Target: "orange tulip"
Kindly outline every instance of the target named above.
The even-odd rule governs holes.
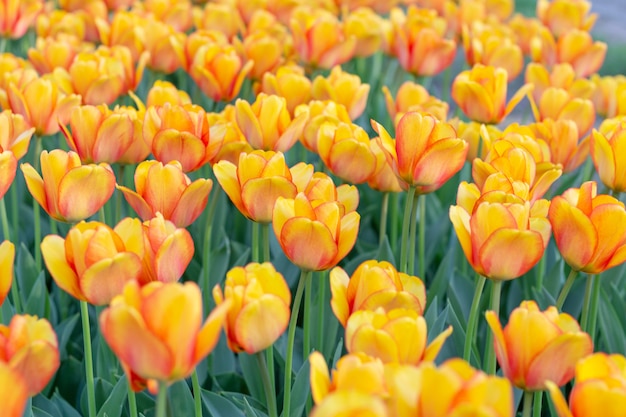
[[[16,39],[23,37],[32,25],[37,17],[43,9],[44,5],[43,0],[2,0],[0,3],[0,10],[2,10],[2,15],[0,21],[0,37]]]
[[[379,138],[370,139],[370,148],[376,159],[376,167],[373,174],[369,178],[367,181],[368,186],[374,190],[382,192],[401,192],[403,189],[399,179],[395,174],[391,165],[387,159],[385,152],[382,148]]]
[[[13,153],[9,150],[3,151],[0,146],[0,199],[3,198],[6,193],[12,184],[14,180],[16,174],[17,168],[17,160]]]
[[[142,54],[145,50],[145,39],[146,35],[144,19],[134,13],[128,11],[120,10],[113,14],[109,22],[105,19],[96,19],[95,22],[99,33],[99,37],[102,44],[112,48],[115,45],[123,45],[129,49],[133,62],[137,62]]]
[[[115,177],[109,165],[104,163],[97,165],[81,165],[80,157],[72,151],[53,150],[41,152],[40,161],[43,178],[30,164],[25,163],[20,166],[25,178],[28,189],[33,197],[49,215],[56,220],[70,223],[85,219],[93,215],[106,203],[113,193],[115,186]]]
[[[554,87],[561,88],[568,91],[572,96],[585,99],[591,98],[595,88],[592,81],[582,78],[578,78],[572,66],[568,63],[563,63],[554,65],[551,70],[541,64],[535,63],[529,63],[526,68],[525,77],[526,83],[531,83],[534,85],[533,94],[534,101],[539,101],[546,90],[550,87]]]
[[[477,158],[484,159],[490,150],[492,138],[499,138],[502,134],[502,130],[495,125],[491,124],[486,125],[472,121],[466,123],[457,118],[450,120],[450,122],[457,132],[458,137],[462,139],[468,143],[468,152],[466,157],[466,161],[471,163]]]
[[[605,270],[621,264],[626,260],[626,211],[623,203],[608,195],[597,195],[596,182],[586,182],[578,189],[571,188],[560,196],[554,197],[551,203],[548,215],[554,231],[555,241],[563,258],[573,269],[591,274],[599,274]]]
[[[311,411],[310,417],[341,417],[348,416],[387,417],[388,413],[385,406],[383,398],[373,396],[362,393],[358,391],[338,391],[329,395],[318,405]]]
[[[161,80],[156,80],[155,82],[148,92],[146,100],[146,107],[156,107],[165,105],[168,102],[174,105],[178,105],[182,106],[191,104],[191,100],[187,92],[182,90],[177,89],[175,85],[167,81]]]
[[[80,104],[82,97],[75,95],[67,95],[63,94],[55,82],[48,78],[36,78],[22,86],[18,87],[14,84],[10,84],[7,91],[8,103],[13,113],[21,114],[30,126],[35,128],[35,134],[39,136],[51,135],[59,132],[59,124],[66,124],[69,119],[71,110]]]
[[[348,124],[352,123],[347,110],[344,105],[335,102],[331,100],[323,101],[313,100],[306,104],[298,105],[294,113],[297,118],[301,113],[305,113],[309,115],[308,119],[304,127],[300,140],[303,146],[311,152],[318,153],[317,141],[318,135],[322,125],[326,123],[336,124],[343,122]]]
[[[345,207],[345,213],[356,211],[359,201],[359,193],[357,188],[353,185],[343,184],[337,187],[335,186],[331,177],[324,173],[315,171],[309,181],[304,188],[303,192],[309,201],[319,200],[324,201],[334,201],[339,203]]]
[[[560,164],[563,168],[563,172],[567,173],[576,170],[586,159],[589,154],[590,146],[588,137],[581,140],[576,123],[571,120],[557,120],[547,119],[541,122],[528,125],[536,138],[540,138],[546,142],[550,149],[551,161],[556,164]]]
[[[397,308],[385,311],[381,306],[373,310],[357,310],[350,315],[345,326],[345,338],[346,348],[349,353],[363,352],[367,355],[378,358],[384,363],[417,364],[423,361],[434,361],[445,341],[452,332],[452,325],[439,335],[427,347],[427,327],[425,319],[414,310],[406,308]]]
[[[274,71],[283,63],[284,46],[281,40],[274,36],[267,30],[258,30],[247,35],[241,43],[237,43],[247,60],[254,63],[250,73],[250,78],[257,80],[261,80],[265,73],[269,73]]]
[[[333,268],[330,273],[330,282],[332,295],[331,306],[335,315],[341,324],[345,327],[349,317],[357,310],[375,310],[380,307],[387,311],[397,308],[405,308],[415,311],[419,314],[423,313],[426,303],[426,295],[424,283],[417,277],[398,272],[393,265],[386,261],[380,262],[373,260],[362,262],[354,272],[351,277],[340,267]]]
[[[18,372],[14,370],[7,364],[0,361],[0,401],[3,405],[3,414],[7,417],[22,417],[25,409],[28,398],[28,388],[25,381]]]
[[[171,74],[178,69],[188,67],[187,58],[185,54],[186,34],[175,29],[171,26],[165,23],[152,19],[147,19],[144,24],[146,34],[144,43],[145,49],[149,54],[147,65],[151,70],[162,72],[166,74]]]
[[[281,197],[294,199],[298,191],[302,191],[313,175],[313,166],[301,163],[290,169],[287,167],[284,155],[279,152],[257,150],[250,153],[241,153],[237,165],[225,160],[221,161],[214,165],[214,171],[216,178],[237,209],[245,216],[254,221],[262,223],[268,223],[272,221],[272,214],[276,200]]]
[[[531,208],[530,203],[514,195],[496,191],[489,192],[481,196],[478,190],[471,197],[461,192],[467,184],[462,182],[457,195],[457,205],[450,207],[449,215],[460,243],[468,261],[477,273],[494,280],[508,280],[516,278],[526,273],[540,260],[549,241],[551,231],[550,224],[547,219],[548,201],[538,199]]]
[[[65,239],[57,235],[47,235],[41,243],[42,256],[48,270],[58,286],[79,300],[88,302],[95,305],[106,305],[117,295],[121,293],[126,282],[137,280],[142,272],[142,260],[144,253],[141,224],[138,219],[125,218],[113,229],[99,222],[81,222],[71,228]]]
[[[0,307],[1,307],[8,294],[14,279],[14,269],[15,247],[13,243],[5,239],[0,246],[0,268],[3,272],[0,278]]]
[[[593,342],[587,333],[581,331],[579,325],[574,318],[565,313],[561,313],[553,306],[542,312],[534,301],[523,301],[520,306],[512,311],[508,323],[503,330],[498,316],[492,311],[486,312],[486,319],[494,334],[494,344],[497,358],[505,376],[518,388],[530,391],[543,390],[547,389],[546,381],[551,381],[560,387],[573,379],[576,362],[593,352]],[[530,334],[534,337],[521,337]]]
[[[312,100],[331,100],[346,107],[351,120],[356,120],[363,112],[366,106],[370,88],[369,84],[362,83],[359,76],[343,72],[340,66],[334,66],[328,77],[317,76],[313,81],[312,88]]]
[[[275,74],[271,73],[265,73],[262,78],[262,82],[259,91],[269,95],[277,95],[285,98],[287,104],[287,108],[292,116],[295,116],[294,112],[297,106],[309,103],[311,99],[312,82],[309,78],[305,76],[303,67],[294,65],[286,65],[278,68]]]
[[[108,344],[121,361],[129,379],[133,383],[139,378],[150,380],[173,382],[188,377],[198,363],[206,357],[216,345],[231,302],[226,302],[215,308],[203,325],[202,299],[199,287],[193,281],[184,284],[153,282],[140,288],[138,282],[132,281],[126,285],[123,292],[112,300],[110,306],[101,313],[99,321],[102,333]],[[133,389],[137,391],[143,387],[133,384]]]
[[[61,33],[55,37],[37,38],[35,48],[28,49],[28,58],[38,72],[42,74],[53,72],[55,68],[59,67],[68,70],[77,54],[84,51],[93,50],[93,45],[81,41],[74,36]]]
[[[458,138],[454,129],[450,124],[438,121],[434,116],[415,112],[408,112],[400,120],[396,128],[396,137],[395,142],[381,124],[373,122],[373,127],[380,136],[382,144],[381,148],[386,152],[387,158],[398,178],[409,185],[417,187],[417,191],[423,194],[431,192],[439,188],[449,179],[463,167],[468,149],[468,143]]]
[[[143,16],[152,17],[159,21],[165,23],[180,32],[186,32],[190,30],[193,24],[192,17],[192,5],[191,1],[187,0],[182,1],[178,0],[146,0],[142,2],[135,2],[133,11]]]
[[[595,353],[579,361],[576,365],[575,377],[576,383],[571,391],[569,399],[569,408],[563,395],[557,385],[549,382],[548,386],[558,417],[614,417],[623,416],[626,411],[626,382],[624,378],[626,371],[626,358],[619,354],[609,355],[605,353]]]
[[[70,35],[75,37],[80,40],[86,40],[87,29],[86,26],[86,22],[80,15],[63,10],[56,9],[45,13],[41,13],[37,18],[35,28],[37,36],[42,38],[51,37],[55,37],[61,34]]]
[[[477,122],[489,124],[499,124],[513,109],[532,89],[532,85],[526,84],[516,92],[507,104],[507,73],[504,69],[476,64],[472,69],[462,72],[456,76],[452,86],[452,97],[468,118]]]
[[[161,213],[157,212],[155,217],[143,223],[143,238],[144,242],[143,271],[138,280],[142,286],[150,281],[171,282],[177,282],[183,275],[194,255],[194,244],[190,234],[185,228],[179,228],[170,221],[165,219]],[[122,236],[123,239],[130,240],[138,236]],[[128,228],[128,232],[136,232]]]
[[[411,81],[406,81],[400,87],[397,92],[395,100],[386,86],[381,87],[385,97],[386,107],[388,113],[395,125],[397,125],[401,117],[406,113],[410,111],[417,111],[423,113],[429,113],[436,117],[439,121],[446,121],[449,108],[448,103],[430,95],[424,87]]]
[[[591,7],[591,3],[585,0],[538,0],[536,10],[537,16],[551,31],[557,37],[573,29],[580,29],[586,31],[590,31],[596,20],[597,14],[589,14]]]
[[[218,306],[229,300],[233,301],[232,306],[227,314],[226,327],[229,348],[235,352],[244,351],[249,354],[259,352],[271,346],[284,332],[287,328],[290,316],[291,293],[287,284],[282,275],[276,271],[271,263],[267,262],[262,264],[252,262],[244,267],[236,267],[228,271],[223,292],[218,283],[213,289],[213,298]]]
[[[11,370],[20,375],[25,383],[28,395],[33,396],[39,393],[48,383],[59,367],[60,363],[57,336],[50,324],[47,320],[28,315],[14,315],[8,326],[0,324],[0,364],[7,364]]]
[[[236,7],[234,7],[226,3],[207,2],[202,10],[198,10],[194,12],[193,19],[196,28],[201,29],[206,29],[217,30],[223,33],[229,40],[240,34],[244,33],[246,27]]]
[[[90,0],[86,1],[76,0],[59,0],[58,6],[64,10],[70,12],[78,17],[83,21],[85,29],[84,39],[89,42],[97,42],[99,39],[98,30],[96,20],[101,19],[107,19],[108,15],[106,5],[103,0]]]
[[[591,154],[595,167],[603,184],[610,189],[616,192],[621,192],[626,191],[626,155],[623,153],[626,146],[626,121],[622,121],[608,133],[606,127],[604,132],[593,129],[590,142]]]
[[[208,114],[211,134],[217,141],[222,141],[222,146],[219,151],[209,163],[213,165],[222,160],[226,160],[237,165],[240,153],[250,153],[254,150],[243,135],[236,122],[235,117],[235,105],[227,105],[221,113],[212,113]]]
[[[144,140],[151,144],[152,152],[156,160],[166,163],[173,161],[179,161],[185,172],[194,171],[209,162],[217,153],[222,145],[221,141],[211,138],[207,114],[202,107],[195,105],[173,105],[167,103],[160,107],[152,107],[147,109],[144,121],[143,134]]]
[[[206,206],[213,183],[210,179],[198,179],[192,182],[187,175],[185,175],[179,162],[173,161],[165,165],[157,161],[151,160],[140,163],[137,167],[134,177],[136,192],[126,187],[118,185],[117,188],[123,193],[126,200],[143,221],[147,221],[153,218],[159,213],[163,214],[164,219],[172,221],[177,227],[183,228],[188,226],[198,218]]]
[[[537,105],[533,102],[531,104],[536,121],[542,121],[549,118],[555,120],[571,120],[575,122],[578,128],[578,132],[581,137],[587,133],[593,126],[595,119],[595,112],[592,100],[574,97],[567,91],[560,88],[550,87],[545,90]]]
[[[303,270],[319,271],[328,269],[334,266],[348,254],[355,244],[361,216],[355,211],[348,212],[343,204],[337,201],[309,200],[304,193],[299,193],[294,199],[278,198],[273,211],[272,225],[276,236],[280,245],[288,259]]]

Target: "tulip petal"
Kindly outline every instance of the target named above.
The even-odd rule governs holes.
[[[287,327],[290,315],[290,308],[283,300],[271,294],[265,294],[256,300],[244,306],[237,317],[235,328],[235,334],[237,342],[247,353],[251,354],[262,351],[270,346],[283,334]]]
[[[567,402],[558,386],[549,380],[546,384],[550,394],[550,396],[555,407],[558,417],[574,417],[570,411]],[[574,390],[578,389],[575,385]],[[580,414],[581,416],[587,414]]]
[[[492,331],[494,340],[493,340],[496,356],[505,377],[509,377],[512,376],[506,342],[500,320],[494,311],[487,311],[485,314],[485,318]]]
[[[228,312],[231,307],[231,300],[225,300],[224,302],[215,307],[208,317],[205,323],[198,334],[194,356],[196,363],[206,357],[213,349],[217,343],[222,328],[226,319]]]
[[[426,348],[424,352],[423,361],[434,361],[444,344],[447,339],[453,332],[453,328],[454,327],[450,326],[437,336]]]
[[[598,242],[598,235],[594,226],[589,218],[579,209],[571,205],[568,201],[561,197],[555,197],[551,203],[548,216],[550,221],[557,246],[565,261],[575,270],[579,270],[589,263],[596,249]]]
[[[155,213],[156,214],[148,204],[139,194],[124,186],[116,185],[117,190],[122,192],[127,202],[133,209],[137,214],[143,221],[147,221],[154,217]]]
[[[335,315],[344,328],[351,311],[347,298],[347,290],[350,280],[350,279],[346,272],[341,267],[335,267],[330,272],[330,284],[332,296],[331,301],[331,307]]]
[[[242,214],[248,215],[241,199],[241,187],[239,181],[237,166],[230,162],[223,159],[213,166],[213,172],[221,187],[226,193],[233,203]]]
[[[397,159],[399,175],[408,182],[412,183],[412,175],[418,160],[422,155],[428,144],[430,136],[436,124],[436,120],[433,116],[428,116],[415,112],[408,112],[400,120],[397,127],[396,142]]]
[[[184,228],[193,223],[200,215],[207,205],[208,200],[213,184],[212,180],[202,179],[198,179],[190,184],[183,192],[175,208],[171,214],[170,220],[178,227]]]
[[[59,211],[66,221],[73,222],[86,219],[96,213],[110,198],[115,188],[115,184],[116,180],[114,175],[110,170],[100,165],[87,165],[72,169],[64,176],[59,185]],[[89,191],[89,197],[85,194]]]
[[[401,359],[399,355],[397,342],[386,332],[375,328],[372,325],[366,324],[359,327],[353,334],[352,340],[346,340],[346,347],[349,353],[363,352],[367,355],[378,358],[384,363],[392,363],[397,362]]]
[[[39,393],[47,384],[59,367],[60,363],[59,352],[56,346],[51,344],[46,341],[36,340],[29,343],[27,347],[20,349],[13,355],[9,361],[10,366],[20,374],[26,382],[28,387],[29,395],[33,396]]]
[[[281,230],[279,230],[279,241],[287,257],[296,265],[305,270],[319,270],[331,265],[337,254],[338,249],[330,231],[327,226],[318,221],[312,221],[306,218],[298,217],[287,220]]]
[[[27,385],[22,377],[6,363],[0,361],[0,402],[2,406],[3,415],[10,417],[17,417],[22,416],[29,396]]]
[[[178,229],[172,235],[168,236],[159,248],[156,254],[154,261],[156,275],[158,280],[162,282],[177,282],[182,276],[193,257],[194,253],[194,243],[188,231],[184,229]]]
[[[77,275],[73,268],[68,263],[66,257],[65,240],[59,236],[55,235],[48,235],[41,241],[41,250],[43,259],[50,274],[60,288],[79,300],[86,301],[85,296],[80,288]]]
[[[436,142],[431,146],[428,147],[416,165],[413,174],[413,179],[414,185],[424,186],[437,185],[442,185],[462,168],[465,162],[468,149],[468,143],[461,139],[444,139]]]
[[[164,129],[155,136],[152,143],[152,151],[156,159],[164,163],[176,160],[179,161],[184,172],[188,172],[200,167],[206,156],[206,145],[197,137],[189,132],[172,129]]]
[[[15,247],[13,243],[7,240],[5,240],[0,246],[0,271],[3,271],[0,275],[0,306],[2,305],[10,289],[14,279],[14,269]]]
[[[487,277],[498,280],[507,280],[519,277],[531,269],[540,259],[543,255],[544,249],[543,240],[540,234],[534,231],[506,229],[501,229],[494,232],[487,240],[480,250],[479,255],[480,263],[483,267]]]
[[[356,242],[358,234],[360,221],[360,216],[356,211],[352,211],[343,216],[340,221],[340,227],[337,251],[333,265],[330,265],[325,268],[333,266],[344,258],[353,248]]]
[[[312,396],[315,404],[319,404],[328,394],[331,388],[330,376],[328,366],[323,356],[320,352],[314,351],[309,355],[310,373],[310,384]]]
[[[112,258],[104,259],[91,265],[84,273],[80,281],[81,288],[86,298],[91,304],[98,305],[104,305],[109,303],[117,295],[121,294],[126,283],[137,278],[142,268],[140,259],[136,254],[128,252],[124,252],[116,255]]]
[[[49,210],[47,204],[46,196],[44,187],[44,183],[42,178],[32,166],[28,163],[23,163],[20,167],[24,176],[25,181],[28,189],[30,193],[33,197],[47,213]]]
[[[597,416],[608,417],[620,417],[624,415],[624,406],[626,399],[626,394],[622,388],[611,388],[606,381],[598,380],[590,380],[583,383],[575,385],[571,393],[570,406],[571,412],[570,416],[578,416],[593,417]]]
[[[612,204],[608,203],[595,207],[591,214],[590,219],[593,224],[598,235],[598,243],[593,257],[590,262],[595,266],[597,272],[604,270],[616,250],[619,246],[623,245],[626,240],[626,213],[622,204]]]
[[[255,221],[262,223],[267,223],[271,222],[274,205],[278,197],[291,198],[295,198],[297,191],[296,187],[292,182],[285,178],[277,177],[272,177],[268,178],[260,178],[252,179],[243,184],[241,191],[241,197],[248,216]],[[247,215],[243,211],[242,214]]]

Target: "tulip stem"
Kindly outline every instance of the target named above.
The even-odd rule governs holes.
[[[285,366],[283,409],[283,415],[288,416],[290,412],[291,396],[292,366],[293,368],[293,355],[297,322],[300,306],[306,283],[311,278],[311,271],[302,270],[295,296],[289,323],[287,347],[286,351]]]
[[[561,310],[568,295],[573,285],[578,274],[578,270],[571,269],[571,270],[561,291],[557,299],[556,306],[559,310]]]
[[[398,213],[398,202],[400,193],[394,192],[391,197],[390,205],[391,204],[389,219],[390,225],[390,242],[392,251],[395,255],[396,253],[398,237],[397,217]]]
[[[533,406],[533,401],[534,393],[531,391],[525,391],[524,394],[523,413],[522,417],[531,417],[531,414]]]
[[[265,393],[268,410],[268,417],[278,417],[276,399],[274,384],[270,377],[264,354],[263,352],[258,352],[255,354],[261,375]],[[269,349],[272,349],[271,345]]]
[[[480,302],[486,279],[483,275],[478,274],[474,294],[470,311],[469,319],[467,324],[463,355],[463,359],[469,363],[471,355],[472,348],[475,342],[475,336],[478,320]]]
[[[129,382],[128,391],[128,402],[130,413],[130,417],[138,417],[137,407],[136,400],[136,396]]]
[[[584,331],[588,333],[593,341],[595,338],[595,332],[600,288],[599,283],[599,277],[596,275],[589,275],[587,279],[581,321],[581,326]]]
[[[401,245],[401,249],[399,269],[400,272],[408,273],[408,267],[407,258],[409,246],[409,232],[411,221],[411,215],[413,212],[413,207],[414,197],[416,193],[416,188],[413,186],[409,186],[406,197],[402,230]]]
[[[541,417],[542,409],[543,392],[542,391],[538,391],[534,393],[533,410],[533,417]]]
[[[89,315],[88,305],[86,301],[80,301],[80,306],[82,326],[84,346],[84,355],[85,365],[86,381],[88,401],[88,417],[96,417],[96,407],[94,383],[93,361]]]
[[[191,376],[193,390],[194,402],[195,417],[202,417],[202,407],[201,388],[197,372],[197,368],[195,368]]]
[[[491,331],[488,338],[487,353],[486,370],[487,374],[491,375],[495,375],[496,371],[496,357],[494,349],[494,338],[493,331]],[[491,308],[492,311],[494,311],[496,317],[499,317],[500,309],[500,301],[501,295],[502,281],[492,281]]]
[[[211,282],[210,278],[211,276],[210,263],[212,240],[212,231],[213,221],[216,209],[217,203],[220,197],[220,188],[215,186],[213,195],[209,202],[206,220],[206,224],[203,247],[202,281],[203,303],[207,316],[211,309],[210,308],[212,300],[211,295]]]
[[[419,259],[418,274],[419,278],[425,281],[426,277],[425,276],[426,271],[425,270],[425,241],[426,219],[426,195],[424,194],[419,196],[419,220],[420,224],[419,229],[419,244],[418,253]]]
[[[261,252],[261,262],[271,262],[270,243],[270,232],[269,223],[265,223],[261,225],[261,247],[262,245]]]
[[[305,297],[304,301],[303,336],[303,358],[306,358],[310,352],[311,348],[310,346],[311,332],[311,306],[313,301],[312,298],[312,280],[308,279],[306,283],[304,297]]]
[[[382,198],[381,205],[379,233],[379,248],[382,247],[386,234],[387,226],[387,222],[389,206],[389,192],[384,192]]]
[[[408,264],[408,268],[406,272],[410,275],[415,275],[415,251],[416,241],[417,219],[417,214],[419,203],[419,193],[415,192],[413,195],[413,202],[412,204],[411,215],[409,237],[409,245]],[[419,275],[420,279],[424,279],[423,275]],[[420,221],[421,224],[421,218]]]
[[[38,271],[42,270],[42,260],[40,247],[41,237],[41,216],[39,203],[33,196],[34,233],[33,241],[34,243],[34,259]],[[41,136],[36,136],[35,141],[34,158],[33,163],[35,170],[39,170],[40,166],[40,158],[42,151],[42,141]]]
[[[6,203],[3,197],[0,201],[0,215],[4,236],[5,240],[12,241],[11,236],[8,219],[6,207]],[[21,314],[22,311],[20,295],[18,289],[18,285],[17,280],[13,278],[11,286],[11,291],[13,302],[14,307],[16,314]],[[36,247],[39,242],[35,242]]]
[[[319,274],[320,279],[317,285],[318,292],[317,305],[318,320],[317,325],[317,348],[315,348],[324,354],[324,325],[325,321],[324,319],[326,300],[326,285],[328,278],[326,271],[321,271],[317,274]]]
[[[156,401],[156,417],[167,417],[167,383],[164,381],[159,381],[158,391]]]
[[[252,258],[252,262],[260,262],[260,257],[259,253],[260,251],[260,237],[259,222],[252,222],[252,251],[251,256]]]

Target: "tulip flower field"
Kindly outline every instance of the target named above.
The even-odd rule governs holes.
[[[608,45],[591,36],[598,16],[588,0],[537,0],[526,15],[510,0],[0,0],[0,417],[542,417],[624,417],[626,403],[626,76],[600,76]]]

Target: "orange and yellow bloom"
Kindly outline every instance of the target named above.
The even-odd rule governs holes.
[[[0,400],[3,405],[3,412],[6,417],[22,417],[25,409],[28,398],[28,388],[24,380],[17,371],[13,370],[9,365],[0,361]]]
[[[616,122],[616,126],[612,129],[606,127],[599,130],[593,130],[590,142],[591,155],[596,169],[603,184],[610,189],[616,192],[621,192],[626,191],[626,121]]]
[[[0,268],[3,272],[0,276],[0,305],[1,307],[10,289],[14,279],[14,269],[15,247],[13,243],[5,239],[0,246]]]

